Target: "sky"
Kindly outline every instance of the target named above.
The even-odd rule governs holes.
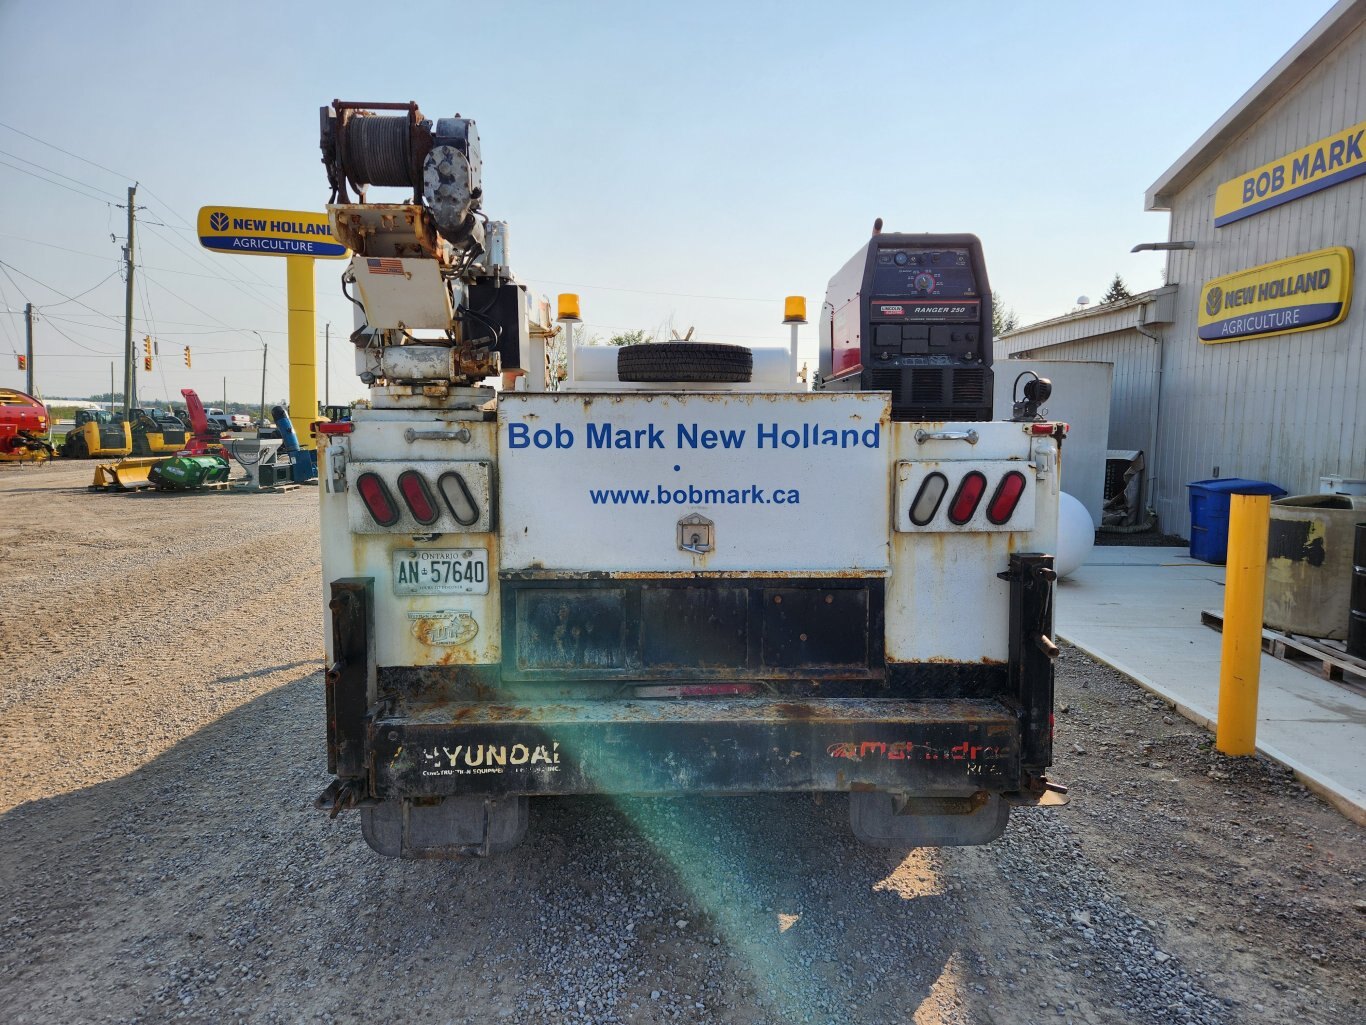
[[[973,232],[982,238],[992,286],[1025,324],[1069,312],[1082,294],[1096,301],[1119,272],[1133,293],[1162,285],[1162,256],[1128,252],[1135,243],[1167,239],[1167,214],[1143,211],[1144,191],[1332,5],[1326,0],[1286,5],[1235,0],[1101,2],[787,3],[421,3],[0,0],[0,211],[0,386],[23,387],[24,303],[35,304],[35,388],[45,396],[78,397],[109,390],[110,364],[122,360],[127,187],[137,182],[135,337],[154,336],[159,353],[150,376],[139,371],[139,397],[162,400],[192,386],[209,400],[260,401],[262,345],[268,343],[267,402],[287,396],[284,260],[203,250],[193,229],[198,208],[212,204],[322,211],[329,195],[318,147],[318,108],[332,101],[417,101],[427,117],[473,116],[482,142],[486,214],[510,222],[511,266],[536,293],[579,292],[588,337],[641,328],[748,345],[786,344],[782,297],[801,293],[816,314],[828,279],[865,241],[876,216],[892,231]],[[339,291],[343,261],[318,261],[319,394],[339,403],[363,396],[348,342],[352,307]],[[816,325],[802,328],[801,355],[815,365]],[[322,336],[331,323],[331,379],[322,381]]]

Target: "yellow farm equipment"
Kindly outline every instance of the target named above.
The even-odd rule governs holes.
[[[122,420],[115,420],[108,411],[94,409],[77,410],[74,426],[68,433],[61,447],[61,455],[66,458],[80,458],[126,456],[133,451],[133,440],[130,426]]]
[[[94,489],[119,490],[133,490],[149,486],[149,470],[164,457],[137,457],[123,459],[117,462],[98,464],[95,469],[94,479],[90,487]]]
[[[132,420],[132,451],[135,456],[144,456],[157,454],[172,455],[185,449],[190,436],[182,423],[170,415],[152,413],[142,409],[134,409]]]

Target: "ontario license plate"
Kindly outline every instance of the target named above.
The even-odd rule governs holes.
[[[395,595],[456,594],[488,594],[488,549],[410,550],[397,550],[393,552],[393,587]]]

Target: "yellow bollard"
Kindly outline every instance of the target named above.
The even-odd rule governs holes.
[[[1226,755],[1249,756],[1255,753],[1257,712],[1269,519],[1270,495],[1231,495],[1222,641],[1220,684],[1215,748]]]

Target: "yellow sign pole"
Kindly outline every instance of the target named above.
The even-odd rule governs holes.
[[[1269,527],[1270,496],[1233,494],[1231,498],[1222,638],[1220,685],[1215,747],[1222,753],[1235,756],[1255,755],[1257,714],[1266,564]]]
[[[316,442],[308,426],[317,418],[315,285],[314,257],[290,255],[286,258],[287,276],[289,386],[290,415],[302,449],[316,449]]]

